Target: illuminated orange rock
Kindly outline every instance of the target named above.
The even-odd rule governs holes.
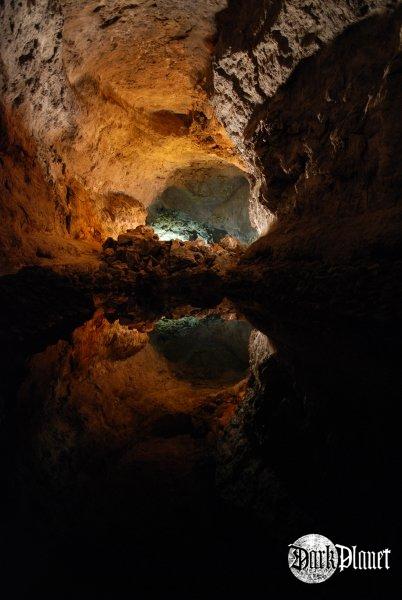
[[[197,162],[213,165],[241,164],[224,129],[218,123],[206,93],[215,29],[215,13],[225,6],[224,0],[209,0],[191,5],[184,1],[151,3],[143,1],[132,3],[122,0],[100,3],[89,0],[62,0],[49,6],[46,0],[14,6],[7,2],[0,8],[2,71],[2,129],[8,136],[1,150],[5,172],[1,182],[5,201],[2,205],[2,230],[0,252],[16,262],[37,262],[36,247],[53,256],[71,256],[81,251],[83,239],[94,243],[145,222],[145,209],[163,189],[172,172]]]

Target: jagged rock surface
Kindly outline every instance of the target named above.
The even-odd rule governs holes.
[[[7,0],[0,5],[1,62],[0,67],[1,95],[0,103],[2,142],[0,149],[2,171],[0,182],[2,195],[0,241],[1,270],[39,262],[43,255],[64,257],[65,262],[85,250],[84,239],[96,249],[102,239],[145,222],[146,208],[164,188],[172,174],[197,162],[209,166],[241,163],[223,127],[218,123],[205,91],[215,32],[214,16],[224,5],[223,0],[209,0],[195,5],[179,0],[167,0],[158,3],[142,0],[135,3],[119,0],[103,3],[92,0],[42,0],[20,3]]]
[[[258,280],[255,289],[271,301],[322,306],[331,302],[347,305],[359,285],[356,303],[372,298],[371,314],[388,296],[388,314],[394,314],[393,297],[401,291],[393,285],[400,277],[402,211],[400,200],[401,176],[398,146],[401,135],[399,109],[401,98],[400,41],[401,11],[399,3],[379,0],[374,2],[231,2],[220,18],[220,33],[214,66],[214,102],[217,112],[254,172],[254,213],[258,216],[261,206],[268,210],[269,232],[249,248],[243,268],[249,284]],[[241,268],[235,275],[241,288]]]
[[[195,306],[204,306],[216,304],[224,297],[225,275],[228,269],[234,266],[245,249],[227,235],[221,244],[208,245],[200,241],[186,242],[177,240],[161,241],[150,226],[139,226],[118,236],[117,241],[110,238],[104,243],[102,257],[103,263],[100,269],[92,275],[92,285],[102,293],[104,302],[123,316],[130,318],[131,310],[135,311],[137,302],[144,302],[155,307],[167,306],[171,303],[177,303],[181,297]]]

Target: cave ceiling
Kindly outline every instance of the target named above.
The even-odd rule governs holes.
[[[203,3],[166,0],[162,2],[142,1],[132,3],[120,0],[104,3],[88,1],[65,0],[63,4],[64,19],[63,38],[63,61],[67,79],[77,104],[75,119],[77,132],[62,150],[73,176],[80,179],[87,187],[96,191],[123,191],[147,205],[163,187],[166,179],[176,169],[198,161],[237,162],[236,156],[226,135],[215,119],[207,97],[206,88],[213,43],[215,13],[225,6],[224,0],[211,0]]]

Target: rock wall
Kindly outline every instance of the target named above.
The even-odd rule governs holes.
[[[83,252],[82,240],[87,240],[95,248],[101,239],[145,222],[146,208],[164,188],[172,173],[197,162],[240,164],[240,160],[223,127],[217,122],[205,91],[214,43],[215,14],[225,6],[224,0],[210,0],[190,5],[182,0],[165,0],[161,2],[116,0],[106,3],[89,0],[39,0],[21,3],[5,0],[0,6],[1,61],[0,65],[2,130],[2,191],[0,251],[4,268],[6,258],[16,266],[37,261],[40,256],[77,256]]]
[[[269,234],[251,248],[248,257],[269,256],[293,261],[295,256],[338,262],[366,252],[376,262],[378,247],[390,254],[400,253],[400,228],[398,142],[400,134],[399,2],[386,0],[354,1],[231,0],[226,9],[224,0],[210,0],[190,5],[182,0],[108,2],[64,0],[19,3],[7,0],[0,5],[1,51],[1,208],[0,255],[15,264],[32,263],[47,257],[73,256],[78,259],[84,245],[89,254],[103,239],[144,222],[147,207],[164,191],[176,174],[200,165],[250,170],[253,181],[251,223],[260,232],[269,226]],[[210,74],[211,57],[215,50],[214,67]]]
[[[268,210],[271,216],[269,234],[256,243],[249,254],[293,259],[302,257],[312,260],[347,260],[371,247],[387,247],[391,253],[400,247],[401,214],[398,191],[401,184],[398,145],[401,133],[398,115],[401,96],[399,33],[401,22],[400,3],[382,1],[278,1],[248,2],[233,0],[219,18],[220,33],[214,65],[214,104],[219,117],[251,166],[255,179],[255,200]]]
[[[170,177],[165,190],[158,197],[150,208],[150,213],[166,209],[171,209],[177,211],[199,223],[228,233],[246,244],[256,239],[257,233],[251,225],[249,211],[250,186],[244,171],[232,165],[215,161],[212,165],[208,163],[195,163],[186,168],[178,170]]]
[[[40,1],[27,3],[5,2],[0,6],[1,54],[0,70],[1,100],[0,106],[1,118],[1,221],[0,256],[2,260],[13,255],[18,259],[25,256],[32,260],[41,245],[41,240],[31,241],[32,235],[40,231],[42,235],[63,234],[67,212],[66,202],[52,181],[63,167],[54,146],[55,141],[70,125],[68,115],[71,111],[73,99],[69,94],[63,71],[61,51],[61,34],[63,19],[58,3]]]

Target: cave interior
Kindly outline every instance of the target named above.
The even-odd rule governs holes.
[[[399,513],[401,349],[402,227],[400,148],[401,140],[402,60],[400,42],[402,7],[399,0],[152,0],[4,0],[0,2],[0,416],[1,533],[6,581],[16,598],[48,597],[123,598],[132,593],[141,598],[262,596],[311,598],[311,592],[288,571],[287,547],[304,533],[317,530],[336,542],[368,549],[390,548],[396,566],[400,537],[396,523]],[[338,572],[317,592],[327,599],[355,592],[367,599],[393,598],[397,567],[385,573]]]

